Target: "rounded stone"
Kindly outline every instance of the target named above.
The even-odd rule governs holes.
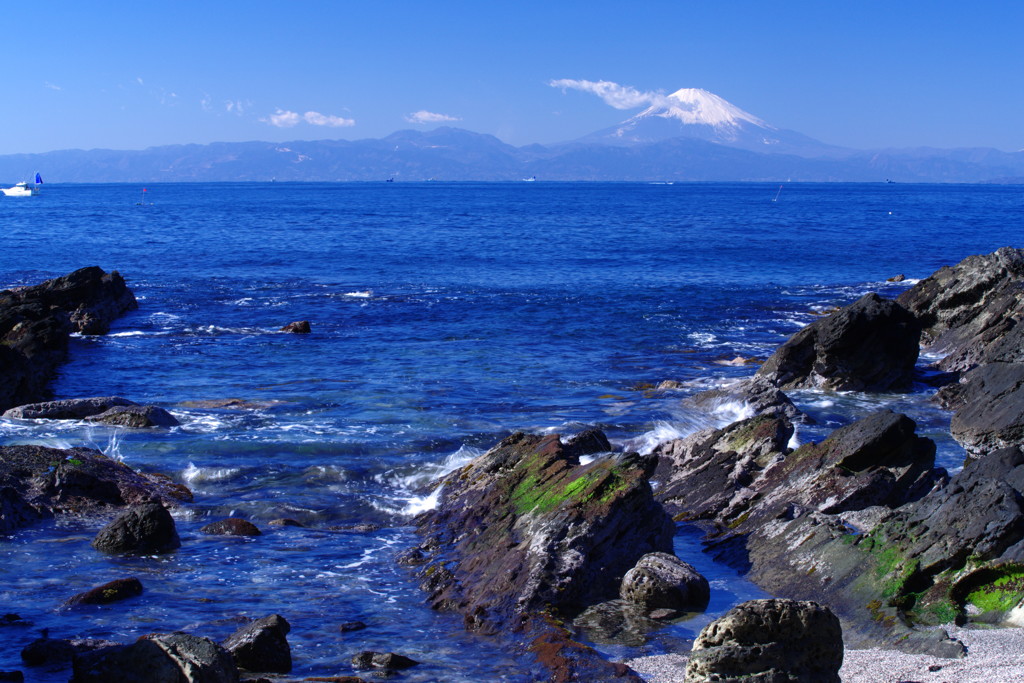
[[[661,552],[654,552],[642,556],[635,566],[626,573],[620,587],[620,596],[623,600],[637,605],[646,610],[665,609],[688,611],[698,611],[706,608],[710,597],[710,588],[707,580],[691,565],[669,554]]]

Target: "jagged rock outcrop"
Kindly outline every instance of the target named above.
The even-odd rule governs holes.
[[[816,388],[878,392],[907,392],[912,386],[914,366],[918,356],[920,325],[912,313],[898,303],[870,293],[829,316],[814,322],[795,334],[764,363],[757,373],[782,389],[801,388]]]
[[[843,660],[843,642],[840,622],[828,608],[816,603],[774,599],[748,601],[733,608],[723,616],[704,627],[694,643],[686,669],[685,683],[741,680],[768,683],[840,683],[839,671]]]
[[[134,505],[123,511],[99,532],[92,542],[92,546],[101,552],[110,553],[129,553],[140,554],[163,553],[179,548],[181,544],[173,518],[164,506],[158,501],[148,501],[138,505]]]
[[[621,580],[643,555],[654,551],[671,552],[674,528],[669,518],[654,500],[648,481],[657,460],[632,453],[605,456],[581,466],[579,444],[565,447],[557,435],[539,436],[518,433],[507,438],[490,451],[444,479],[439,506],[416,520],[424,541],[406,560],[424,565],[419,573],[433,607],[461,612],[468,628],[491,633],[506,630],[524,630],[551,676],[570,675],[632,676],[625,668],[610,665],[583,645],[577,648],[561,629],[545,619],[547,613],[570,615],[591,604],[617,596]],[[608,441],[586,437],[600,448]]]
[[[40,519],[57,515],[80,515],[107,512],[115,508],[146,502],[155,498],[170,507],[192,499],[189,489],[165,478],[141,474],[95,450],[85,448],[57,449],[38,446],[0,446],[0,533],[8,533]]]
[[[47,384],[53,373],[66,356],[71,333],[91,334],[105,334],[113,320],[138,306],[135,298],[117,271],[106,273],[97,267],[88,267],[38,285],[0,292],[0,379],[0,410],[43,400]]]
[[[681,520],[725,520],[742,514],[755,494],[753,486],[763,471],[790,451],[787,445],[793,434],[792,424],[784,418],[767,415],[738,421],[724,428],[703,430],[686,437],[659,445],[653,452],[660,459],[654,476],[659,483],[655,497],[664,503],[669,512]]]
[[[969,256],[955,266],[945,266],[899,296],[896,300],[921,321],[923,345],[932,353],[945,355],[938,365],[946,371],[961,371],[989,362],[1018,362],[1024,358],[1024,346],[1018,343],[1023,332],[1019,326],[1024,310],[1024,250],[1004,247],[991,254]]]

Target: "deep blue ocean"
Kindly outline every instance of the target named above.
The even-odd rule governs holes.
[[[0,420],[1,442],[95,447],[139,470],[166,473],[195,491],[196,502],[176,515],[183,548],[162,557],[106,557],[89,547],[100,523],[60,520],[0,538],[0,613],[13,612],[35,623],[32,628],[1,627],[0,670],[20,668],[19,649],[47,627],[52,637],[96,637],[127,641],[145,633],[180,630],[223,640],[246,618],[280,612],[290,621],[295,676],[351,674],[350,656],[363,649],[397,651],[425,663],[403,675],[405,681],[530,681],[514,643],[466,634],[459,617],[428,610],[411,572],[395,564],[395,555],[417,543],[408,520],[431,503],[423,487],[516,430],[570,434],[597,425],[620,447],[642,450],[733,416],[693,414],[680,403],[686,395],[752,373],[774,348],[818,314],[874,290],[890,298],[943,265],[1005,246],[1024,246],[1024,186],[857,184],[608,184],[534,183],[161,184],[143,185],[45,185],[39,197],[0,199],[0,287],[34,284],[91,264],[122,273],[139,300],[139,309],[118,320],[108,336],[74,338],[69,361],[51,386],[57,398],[116,395],[169,408],[183,424],[170,430],[132,430],[71,423]],[[820,422],[797,433],[800,441],[814,440],[880,406],[904,411],[939,445],[939,463],[955,470],[964,454],[947,436],[949,415],[929,404],[925,385],[906,397],[796,392],[792,398]],[[680,527],[677,552],[713,580],[709,612],[650,635],[645,645],[597,644],[613,659],[680,649],[714,616],[761,592],[702,553],[694,531]],[[128,574],[140,577],[146,593],[131,601],[98,608],[61,610],[61,602],[76,593]],[[202,536],[198,527],[228,515],[248,517],[265,531],[253,540]],[[279,334],[281,325],[310,320],[311,335]],[[240,398],[244,409],[202,407],[202,401]],[[28,670],[26,680],[67,680],[59,674]],[[339,624],[362,619],[368,629],[341,634]],[[302,521],[304,528],[268,526],[282,516]],[[682,383],[673,391],[652,391],[664,379]]]

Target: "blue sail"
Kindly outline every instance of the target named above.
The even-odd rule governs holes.
[[[35,183],[38,184],[42,184],[43,182],[40,174],[37,172],[35,176]]]

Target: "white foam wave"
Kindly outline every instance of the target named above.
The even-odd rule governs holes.
[[[713,408],[711,412],[717,419],[721,420],[723,426],[741,420],[752,418],[755,414],[754,406],[744,401],[727,400],[720,403]]]
[[[688,337],[690,339],[695,343],[701,346],[711,346],[718,340],[715,334],[704,332],[695,332],[689,334]]]
[[[182,474],[182,478],[190,484],[210,482],[216,482],[229,480],[241,472],[240,468],[227,468],[197,467],[194,463],[190,462]]]
[[[644,455],[651,453],[658,445],[687,436],[690,432],[683,431],[673,424],[666,421],[658,421],[652,430],[624,442],[624,450],[637,452]]]
[[[344,296],[356,298],[370,298],[373,294],[372,290],[365,290],[361,291],[357,291],[347,292],[342,295]]]
[[[110,333],[105,336],[112,337],[122,337],[143,336],[147,334],[146,332],[139,330],[134,330],[132,331]]]
[[[440,495],[444,486],[438,486],[427,496],[417,496],[412,498],[401,511],[403,515],[413,516],[436,508],[439,502]]]

